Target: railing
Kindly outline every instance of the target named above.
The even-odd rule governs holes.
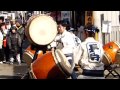
[[[120,44],[120,26],[112,26],[112,30],[111,33],[102,33],[103,39],[103,45],[111,41],[114,41]]]

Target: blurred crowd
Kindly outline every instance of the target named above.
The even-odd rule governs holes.
[[[0,64],[6,63],[13,64],[14,62],[18,62],[19,66],[23,61],[22,56],[22,52],[23,54],[24,48],[23,43],[26,42],[25,31],[25,22],[24,24],[20,18],[13,20],[5,19],[4,21],[4,17],[0,17]]]

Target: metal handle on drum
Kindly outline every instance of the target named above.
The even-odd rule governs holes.
[[[109,48],[112,49],[114,47],[110,45]]]
[[[46,54],[47,46],[47,45],[42,46],[36,45],[34,46],[32,46],[36,48],[34,56],[32,60],[32,62],[37,59],[37,57],[40,49],[41,50],[42,50],[44,55],[45,52]]]

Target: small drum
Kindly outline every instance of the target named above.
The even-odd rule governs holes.
[[[54,50],[56,51],[50,51],[46,53],[36,60],[31,64],[31,69],[32,75],[34,78],[35,79],[65,79],[69,77],[70,77],[70,76],[72,72],[71,66],[64,54],[58,49]]]
[[[35,50],[33,50],[32,51],[31,46],[27,46],[29,47],[24,51],[23,55],[23,59],[27,64],[29,67],[32,62],[35,52]],[[43,55],[43,52],[40,50],[38,54],[38,57],[36,58],[38,58]]]
[[[105,54],[104,52],[103,62],[105,65],[109,65],[115,63],[116,61],[116,57],[115,59],[117,51],[119,50],[120,46],[117,42],[110,42],[106,44],[103,46],[103,47]]]
[[[37,15],[32,17],[28,20],[28,22],[25,30],[25,34],[31,44],[38,45],[46,45],[52,42],[57,34],[57,25],[55,21],[54,21],[52,17],[45,15]]]

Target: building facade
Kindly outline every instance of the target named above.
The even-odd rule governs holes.
[[[120,12],[118,11],[94,11],[93,13],[94,21],[94,25],[98,27],[100,30],[100,31],[99,35],[98,40],[103,43],[103,45],[111,41],[114,41],[120,43]],[[110,23],[106,23],[106,24],[105,26],[105,22],[108,22]]]

